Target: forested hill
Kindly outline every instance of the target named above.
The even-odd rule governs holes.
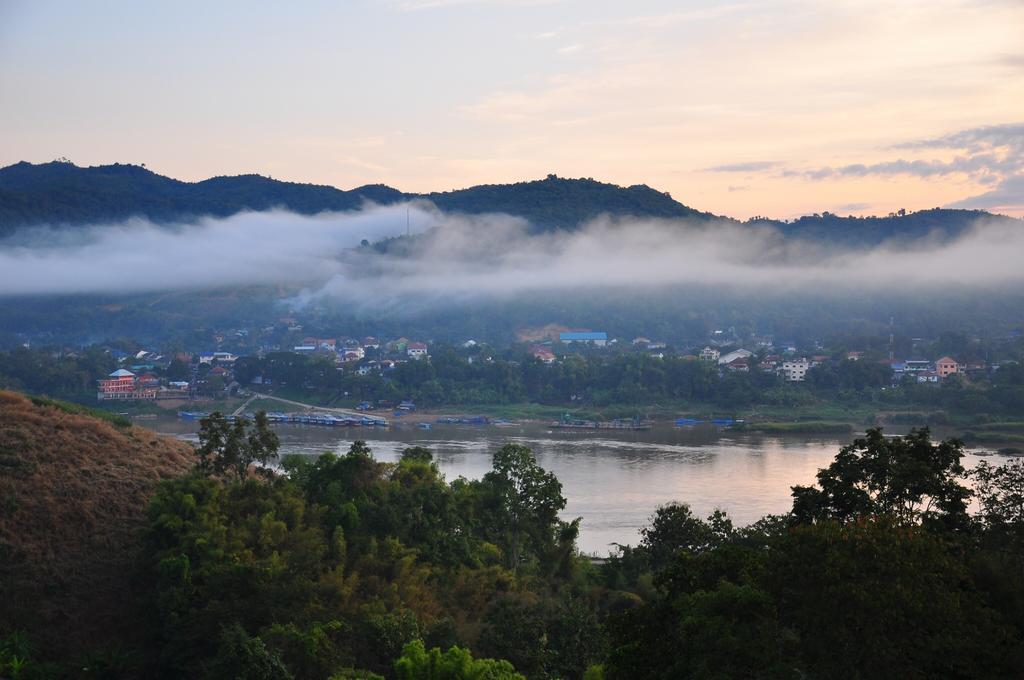
[[[285,182],[257,175],[217,177],[197,182],[184,182],[157,174],[141,166],[120,164],[86,167],[57,161],[43,164],[19,163],[0,169],[0,237],[19,227],[39,224],[70,225],[117,221],[140,216],[159,222],[187,221],[202,216],[225,217],[247,209],[256,211],[281,208],[304,214],[357,209],[367,201],[384,204],[411,199],[428,199],[444,211],[474,214],[498,212],[524,217],[538,230],[571,229],[599,215],[712,220],[717,216],[691,208],[646,185],[623,187],[588,179],[568,179],[550,175],[542,180],[499,185],[483,185],[452,191],[413,195],[378,183],[344,191],[330,186]],[[893,238],[911,240],[935,234],[947,238],[959,235],[981,218],[994,217],[981,211],[935,209],[911,213],[868,218],[844,217],[826,212],[787,222],[762,218],[751,219],[747,224],[768,224],[791,237],[851,245],[873,245]]]
[[[812,241],[827,241],[833,243],[849,245],[873,245],[892,239],[908,241],[933,236],[944,238],[954,238],[968,230],[980,221],[1013,219],[983,211],[934,208],[910,213],[903,212],[882,217],[871,216],[867,217],[842,216],[827,212],[820,214],[804,216],[788,222],[758,218],[751,219],[747,224],[762,224],[774,227],[789,237]]]
[[[193,183],[167,178],[135,165],[80,167],[63,161],[37,165],[23,162],[0,169],[0,234],[32,224],[77,224],[122,220],[137,215],[161,222],[179,221],[206,215],[224,217],[241,211],[283,208],[302,214],[357,209],[367,200],[383,204],[424,197],[445,211],[470,213],[501,212],[524,217],[540,229],[572,228],[600,214],[711,219],[715,216],[686,207],[666,194],[642,185],[625,188],[588,179],[566,179],[550,176],[543,180],[505,185],[486,185],[442,193],[410,194],[382,185],[369,185],[346,191],[326,186],[279,181],[257,175],[217,177]]]
[[[159,175],[139,166],[118,164],[92,167],[79,167],[67,162],[54,162],[36,165],[23,162],[0,169],[0,234],[7,233],[18,227],[36,224],[79,224],[121,220],[138,216],[160,222],[181,221],[205,215],[224,217],[245,210],[259,211],[279,207],[307,215],[327,210],[350,210],[358,208],[367,200],[385,203],[401,200],[405,194],[386,186],[372,185],[346,191],[327,186],[283,182],[256,175],[217,177],[194,183],[185,182]]]

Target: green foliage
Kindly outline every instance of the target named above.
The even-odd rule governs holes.
[[[222,633],[217,654],[209,664],[205,676],[211,680],[292,680],[293,676],[284,665],[279,657],[264,644],[263,640],[258,637],[250,637],[241,626],[235,624],[225,628]]]
[[[558,520],[558,512],[565,507],[566,501],[561,492],[561,485],[556,478],[538,465],[529,448],[515,444],[506,444],[495,453],[493,459],[493,470],[484,476],[481,487],[484,498],[482,518],[487,531],[493,542],[502,548],[509,568],[516,572],[526,560],[549,558],[557,553],[562,545],[572,545],[578,532],[577,523],[566,525]]]
[[[38,406],[42,406],[55,408],[66,413],[86,415],[108,422],[118,427],[125,428],[130,427],[132,423],[129,419],[123,416],[100,409],[90,408],[81,405],[59,400],[40,397],[30,397],[32,403]]]
[[[116,362],[111,355],[96,347],[92,347],[72,355],[65,355],[55,350],[33,349],[17,347],[6,352],[0,351],[0,388],[11,389],[27,393],[44,395],[65,401],[60,402],[62,408],[73,408],[65,402],[95,402],[96,390],[96,379],[107,375],[116,368]]]
[[[356,441],[345,456],[290,457],[282,464],[288,476],[226,484],[199,475],[162,484],[150,508],[146,561],[154,582],[154,614],[161,632],[162,667],[184,674],[202,673],[204,660],[251,652],[264,662],[260,646],[298,678],[328,677],[355,668],[386,675],[409,642],[426,637],[452,645],[487,647],[487,635],[505,597],[533,604],[541,627],[528,632],[548,639],[540,669],[578,675],[601,654],[599,625],[590,608],[568,596],[547,602],[546,597],[575,587],[575,534],[558,521],[557,510],[565,505],[556,480],[537,466],[530,451],[520,447],[498,456],[492,482],[459,480],[450,486],[438,472],[429,449],[410,449],[398,464],[376,462],[364,441]],[[525,575],[520,578],[496,565],[505,555],[492,545],[493,526],[481,518],[516,517]],[[220,628],[234,622],[253,639],[234,636],[226,652]]]
[[[971,494],[959,481],[966,472],[960,462],[963,455],[963,443],[954,439],[932,445],[929,432],[926,428],[913,431],[905,437],[886,438],[879,429],[869,430],[866,437],[857,439],[840,451],[832,464],[817,474],[819,488],[799,486],[793,488],[795,520],[802,523],[825,519],[848,521],[874,515],[883,515],[904,523],[921,521],[963,525],[966,521],[967,501]]]
[[[428,652],[421,640],[416,640],[404,646],[401,657],[395,662],[395,672],[399,680],[525,680],[525,676],[515,672],[514,667],[508,661],[487,659],[474,660],[468,650],[452,646],[446,653],[435,647]]]
[[[247,478],[250,466],[258,465],[257,471],[266,472],[266,465],[276,458],[279,445],[278,437],[271,428],[265,411],[259,411],[251,427],[247,419],[238,416],[232,423],[218,411],[200,420],[199,445],[196,450],[198,470],[205,474],[222,474],[233,475],[237,481],[243,481]]]
[[[975,490],[981,509],[981,519],[992,526],[1009,527],[1013,526],[1024,527],[1024,462],[1018,459],[999,466],[994,466],[983,460],[970,472],[975,482]]]

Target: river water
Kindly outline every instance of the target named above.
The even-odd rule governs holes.
[[[512,442],[532,448],[540,464],[559,478],[568,504],[561,516],[567,519],[582,517],[579,547],[585,553],[606,555],[616,544],[636,544],[639,540],[639,532],[659,505],[674,501],[686,502],[702,517],[719,508],[726,511],[737,525],[749,524],[765,515],[785,512],[791,508],[790,486],[812,483],[817,470],[828,465],[840,447],[853,437],[805,435],[767,436],[718,430],[712,427],[676,428],[666,424],[647,431],[564,431],[534,423],[497,426],[433,425],[431,430],[418,429],[412,422],[384,428],[336,428],[296,425],[274,425],[281,441],[281,452],[315,455],[327,451],[344,453],[355,439],[366,439],[378,460],[396,462],[403,448],[417,444],[432,449],[441,472],[450,480],[460,476],[477,480],[491,469],[491,454],[504,443]],[[163,419],[138,423],[157,431],[196,441],[197,422]],[[981,459],[982,451],[971,450],[962,462],[968,468]]]

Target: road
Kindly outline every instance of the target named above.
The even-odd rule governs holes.
[[[304,410],[317,411],[358,418],[366,417],[368,414],[353,410],[318,406],[311,405],[300,402],[260,393],[252,393],[252,396],[247,400],[232,413],[236,416],[241,415],[252,402],[258,399],[274,400],[289,405],[300,407]],[[373,414],[371,417],[380,420],[387,420]]]

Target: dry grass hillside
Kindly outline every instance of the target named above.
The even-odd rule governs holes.
[[[138,606],[124,586],[131,580],[145,509],[157,481],[185,473],[192,463],[190,446],[141,428],[112,423],[75,411],[80,410],[0,390],[0,622],[0,634],[15,629],[29,630],[37,646],[73,656],[84,650],[118,646],[116,641],[128,641],[145,633],[126,629],[134,607]]]

